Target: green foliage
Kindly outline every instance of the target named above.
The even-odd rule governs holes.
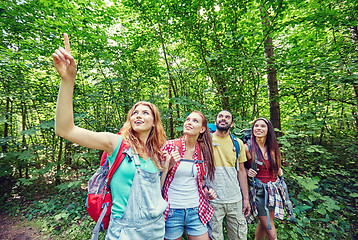
[[[298,236],[297,240],[302,238],[311,239],[327,239],[327,235],[332,239],[346,239],[357,234],[354,227],[358,221],[351,219],[356,209],[356,202],[355,198],[358,188],[353,183],[357,181],[356,175],[357,167],[352,165],[357,155],[357,143],[345,138],[332,136],[320,145],[311,144],[317,141],[317,137],[306,137],[314,135],[315,131],[309,130],[309,134],[305,133],[304,129],[301,124],[292,124],[292,130],[280,138],[280,142],[282,145],[283,155],[285,160],[284,165],[285,174],[287,178],[291,199],[294,204],[294,208],[296,220],[296,227],[282,230],[285,231],[294,231]],[[353,133],[353,140],[357,137]]]
[[[51,238],[57,239],[80,239],[86,239],[90,238],[91,233],[90,229],[94,227],[93,221],[88,216],[85,206],[86,191],[81,188],[81,181],[64,183],[54,188],[55,192],[50,195],[45,195],[41,197],[41,200],[35,200],[22,205],[19,209],[19,201],[12,201],[7,204],[10,211],[14,214],[20,214],[29,221],[38,221],[41,227],[41,231],[50,235]],[[79,229],[83,229],[80,233],[75,231]],[[26,190],[33,194],[37,194],[30,190]],[[47,186],[51,188],[53,186]]]
[[[54,118],[59,79],[53,67],[51,55],[58,47],[63,45],[62,33],[66,32],[70,35],[71,51],[78,65],[78,70],[74,93],[75,125],[95,131],[118,132],[125,120],[127,112],[136,101],[149,100],[159,107],[167,136],[181,136],[183,119],[193,110],[201,110],[212,123],[217,112],[224,108],[232,112],[235,119],[234,134],[250,127],[250,122],[258,116],[270,116],[266,59],[264,55],[264,43],[268,35],[273,39],[274,53],[273,65],[276,70],[279,87],[280,114],[283,135],[280,139],[285,175],[295,207],[296,222],[277,221],[279,239],[344,239],[358,237],[355,217],[358,195],[356,158],[358,158],[357,129],[358,58],[357,53],[357,2],[350,0],[324,2],[315,0],[301,1],[181,1],[165,0],[160,2],[151,0],[95,1],[19,1],[10,0],[0,3],[0,136],[0,202],[7,202],[18,198],[33,205],[24,211],[28,219],[45,220],[44,229],[59,237],[63,234],[70,239],[88,239],[92,222],[87,219],[82,202],[85,194],[82,188],[98,164],[101,152],[84,148],[54,135]],[[271,26],[262,23],[266,13]],[[48,192],[36,187],[39,182],[45,190],[51,182]],[[249,230],[253,237],[254,225]],[[52,183],[59,186],[52,189]],[[18,214],[20,210],[12,209]]]

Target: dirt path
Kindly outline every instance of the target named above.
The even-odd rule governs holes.
[[[22,221],[18,218],[14,217],[11,217],[7,214],[1,212],[0,215],[0,239],[3,240],[38,240],[49,239],[44,237],[41,233],[27,222],[27,220],[23,221]]]

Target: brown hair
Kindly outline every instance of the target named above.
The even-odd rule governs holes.
[[[125,140],[129,142],[130,146],[135,149],[138,153],[146,153],[153,161],[159,170],[161,168],[159,162],[161,156],[161,152],[160,150],[161,146],[165,143],[166,139],[165,131],[163,127],[158,108],[153,104],[149,102],[143,101],[139,101],[130,109],[127,115],[126,121],[122,129],[121,134]],[[154,121],[154,126],[151,130],[147,140],[143,145],[137,137],[130,123],[130,119],[132,115],[135,110],[139,105],[143,105],[149,107],[153,115]]]
[[[281,156],[276,136],[274,130],[274,128],[271,122],[265,118],[258,118],[253,122],[251,130],[250,147],[250,152],[252,159],[252,161],[255,161],[256,156],[259,161],[265,162],[264,159],[263,155],[256,141],[253,130],[256,122],[260,120],[264,121],[266,124],[268,128],[265,145],[267,146],[268,156],[271,167],[270,171],[271,170],[276,176],[280,167],[281,169]]]
[[[202,119],[202,126],[206,128],[204,132],[199,134],[197,141],[204,156],[204,160],[207,167],[207,174],[210,180],[213,180],[214,178],[215,165],[214,164],[213,149],[212,140],[209,129],[207,123],[207,119],[203,113],[199,111],[194,111],[191,113],[195,113],[199,114]]]

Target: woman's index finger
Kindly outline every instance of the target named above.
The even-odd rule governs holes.
[[[70,52],[70,47],[69,38],[67,34],[68,33],[64,33],[64,38],[65,50],[68,52]]]

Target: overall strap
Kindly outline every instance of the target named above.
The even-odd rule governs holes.
[[[134,154],[134,161],[136,166],[140,166],[141,165],[138,153],[136,152],[134,152],[133,156]]]
[[[138,153],[136,152],[131,148],[132,149],[129,149],[127,153],[130,159],[129,162],[130,160],[130,162],[134,160],[134,163],[136,167],[140,166],[141,165]]]

